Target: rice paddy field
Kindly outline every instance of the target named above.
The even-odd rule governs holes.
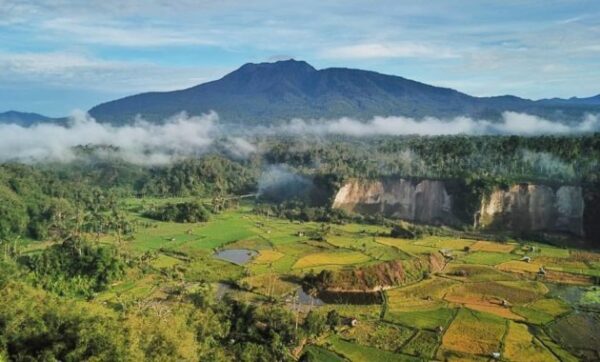
[[[167,288],[192,287],[201,281],[227,286],[217,294],[229,293],[231,297],[258,303],[277,303],[294,309],[294,304],[302,304],[302,314],[312,309],[322,314],[334,309],[345,319],[356,319],[356,326],[345,324],[317,339],[307,341],[303,350],[309,361],[398,361],[447,360],[557,361],[600,360],[600,288],[597,284],[600,273],[600,254],[593,251],[582,251],[523,241],[497,242],[441,236],[427,236],[417,239],[389,238],[389,228],[375,225],[303,223],[254,214],[252,202],[243,203],[237,208],[213,215],[208,222],[195,224],[159,222],[143,218],[137,211],[144,202],[161,203],[166,200],[125,200],[131,217],[138,220],[138,227],[132,237],[118,246],[147,259],[146,272],[129,276],[95,298],[100,303],[121,303],[143,299],[160,299]],[[443,262],[426,270],[417,280],[393,285],[378,285],[379,302],[357,303],[348,300],[338,303],[322,303],[317,291],[303,291],[317,299],[297,302],[302,278],[308,273],[347,271],[394,261],[427,260],[427,255],[436,255]],[[214,257],[222,250],[248,251],[248,258],[242,262]],[[115,243],[115,236],[108,235],[100,239],[100,243]],[[310,238],[318,231],[325,236],[319,240]],[[401,269],[397,274],[416,272]]]

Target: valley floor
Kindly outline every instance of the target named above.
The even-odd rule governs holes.
[[[510,241],[503,243],[438,236],[430,236],[413,240],[387,237],[390,228],[373,225],[304,223],[260,216],[252,212],[252,203],[242,203],[239,208],[214,215],[209,222],[193,224],[159,222],[143,218],[137,211],[141,203],[169,201],[132,199],[126,202],[129,215],[139,220],[137,230],[130,239],[117,244],[113,235],[102,236],[98,242],[117,245],[135,255],[150,254],[147,273],[132,272],[89,302],[112,307],[142,300],[167,304],[174,285],[189,288],[203,282],[213,283],[219,299],[225,294],[235,299],[261,304],[274,303],[285,306],[302,317],[310,310],[323,314],[335,308],[342,317],[357,320],[356,326],[345,325],[308,340],[295,354],[316,361],[343,361],[489,360],[494,356],[505,361],[567,361],[600,360],[600,287],[594,284],[600,277],[600,253],[561,248],[536,243]],[[381,304],[326,303],[301,291],[301,279],[309,272],[318,273],[322,270],[336,271],[398,260],[411,260],[426,255],[443,255],[444,263],[439,270],[423,276],[415,283],[387,288],[381,292]],[[326,230],[324,240],[311,240],[310,234]],[[40,244],[30,244],[25,253],[36,253]],[[217,259],[214,252],[234,250]]]

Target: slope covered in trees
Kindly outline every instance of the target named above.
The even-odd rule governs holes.
[[[313,119],[348,117],[359,119],[368,119],[378,116],[436,117],[445,118],[464,116],[495,120],[505,111],[525,112],[554,119],[580,120],[585,113],[598,111],[600,107],[595,98],[583,99],[533,101],[512,96],[486,97],[474,97],[452,89],[437,87],[400,77],[362,70],[342,68],[333,68],[317,70],[304,61],[288,60],[272,63],[246,64],[220,79],[186,89],[169,92],[152,92],[135,95],[101,104],[91,109],[90,114],[100,121],[116,124],[131,122],[139,115],[152,122],[160,122],[183,111],[194,116],[216,111],[224,122],[269,125],[296,118]]]

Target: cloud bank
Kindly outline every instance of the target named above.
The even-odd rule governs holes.
[[[376,117],[366,122],[345,118],[330,120],[307,120],[295,119],[278,126],[245,128],[220,124],[218,115],[213,112],[200,116],[191,117],[182,112],[158,125],[139,119],[132,124],[118,127],[99,123],[83,112],[75,112],[67,125],[49,124],[39,124],[28,128],[12,124],[0,124],[0,162],[15,161],[28,163],[48,161],[69,162],[81,156],[82,150],[77,146],[84,146],[97,157],[117,157],[131,163],[143,165],[155,165],[166,164],[183,158],[198,156],[210,151],[224,152],[233,157],[243,158],[257,151],[257,146],[248,140],[266,135],[317,136],[340,135],[355,137],[387,135],[455,135],[459,134],[474,135],[507,135],[574,134],[600,131],[600,116],[588,115],[578,123],[565,124],[526,114],[505,112],[499,122],[462,117],[456,117],[448,120],[429,117],[420,120],[406,117]]]
[[[485,120],[478,120],[468,117],[458,117],[447,120],[431,117],[427,117],[419,120],[407,117],[376,117],[367,122],[362,122],[348,118],[341,118],[336,120],[324,121],[295,119],[284,125],[266,130],[272,133],[311,134],[336,134],[352,136],[397,135],[454,135],[458,134],[479,135],[491,134],[500,135],[523,135],[527,136],[545,134],[561,134],[595,132],[600,131],[600,117],[596,115],[588,115],[580,122],[568,125],[527,114],[512,112],[504,112],[500,121],[496,122]]]
[[[98,156],[111,157],[118,157],[128,162],[145,165],[165,164],[181,158],[200,155],[206,152],[222,134],[216,124],[218,117],[215,112],[195,117],[189,117],[184,113],[172,117],[163,124],[151,124],[140,119],[131,125],[119,127],[99,123],[83,112],[73,114],[67,126],[52,124],[40,124],[28,128],[10,124],[0,126],[0,161],[13,161],[26,162],[47,161],[70,162],[78,157],[77,145],[98,148],[94,151]],[[244,140],[233,138],[225,142],[225,146],[236,156],[244,156],[253,151],[253,146]]]
[[[326,58],[343,59],[382,59],[391,58],[426,58],[439,59],[458,58],[459,56],[449,49],[441,47],[411,42],[402,42],[400,43],[364,43],[353,45],[336,47],[323,51],[321,55]]]

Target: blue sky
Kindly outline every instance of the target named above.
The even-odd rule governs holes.
[[[289,1],[117,0],[92,1],[72,0],[0,0],[0,112],[11,109],[63,116],[75,109],[87,110],[93,105],[119,97],[144,91],[180,89],[218,78],[245,63],[291,58],[306,60],[317,68],[340,66],[366,69],[398,75],[436,85],[451,87],[477,96],[511,94],[529,98],[588,96],[600,93],[600,0],[495,1],[475,0],[384,1],[320,0]]]

